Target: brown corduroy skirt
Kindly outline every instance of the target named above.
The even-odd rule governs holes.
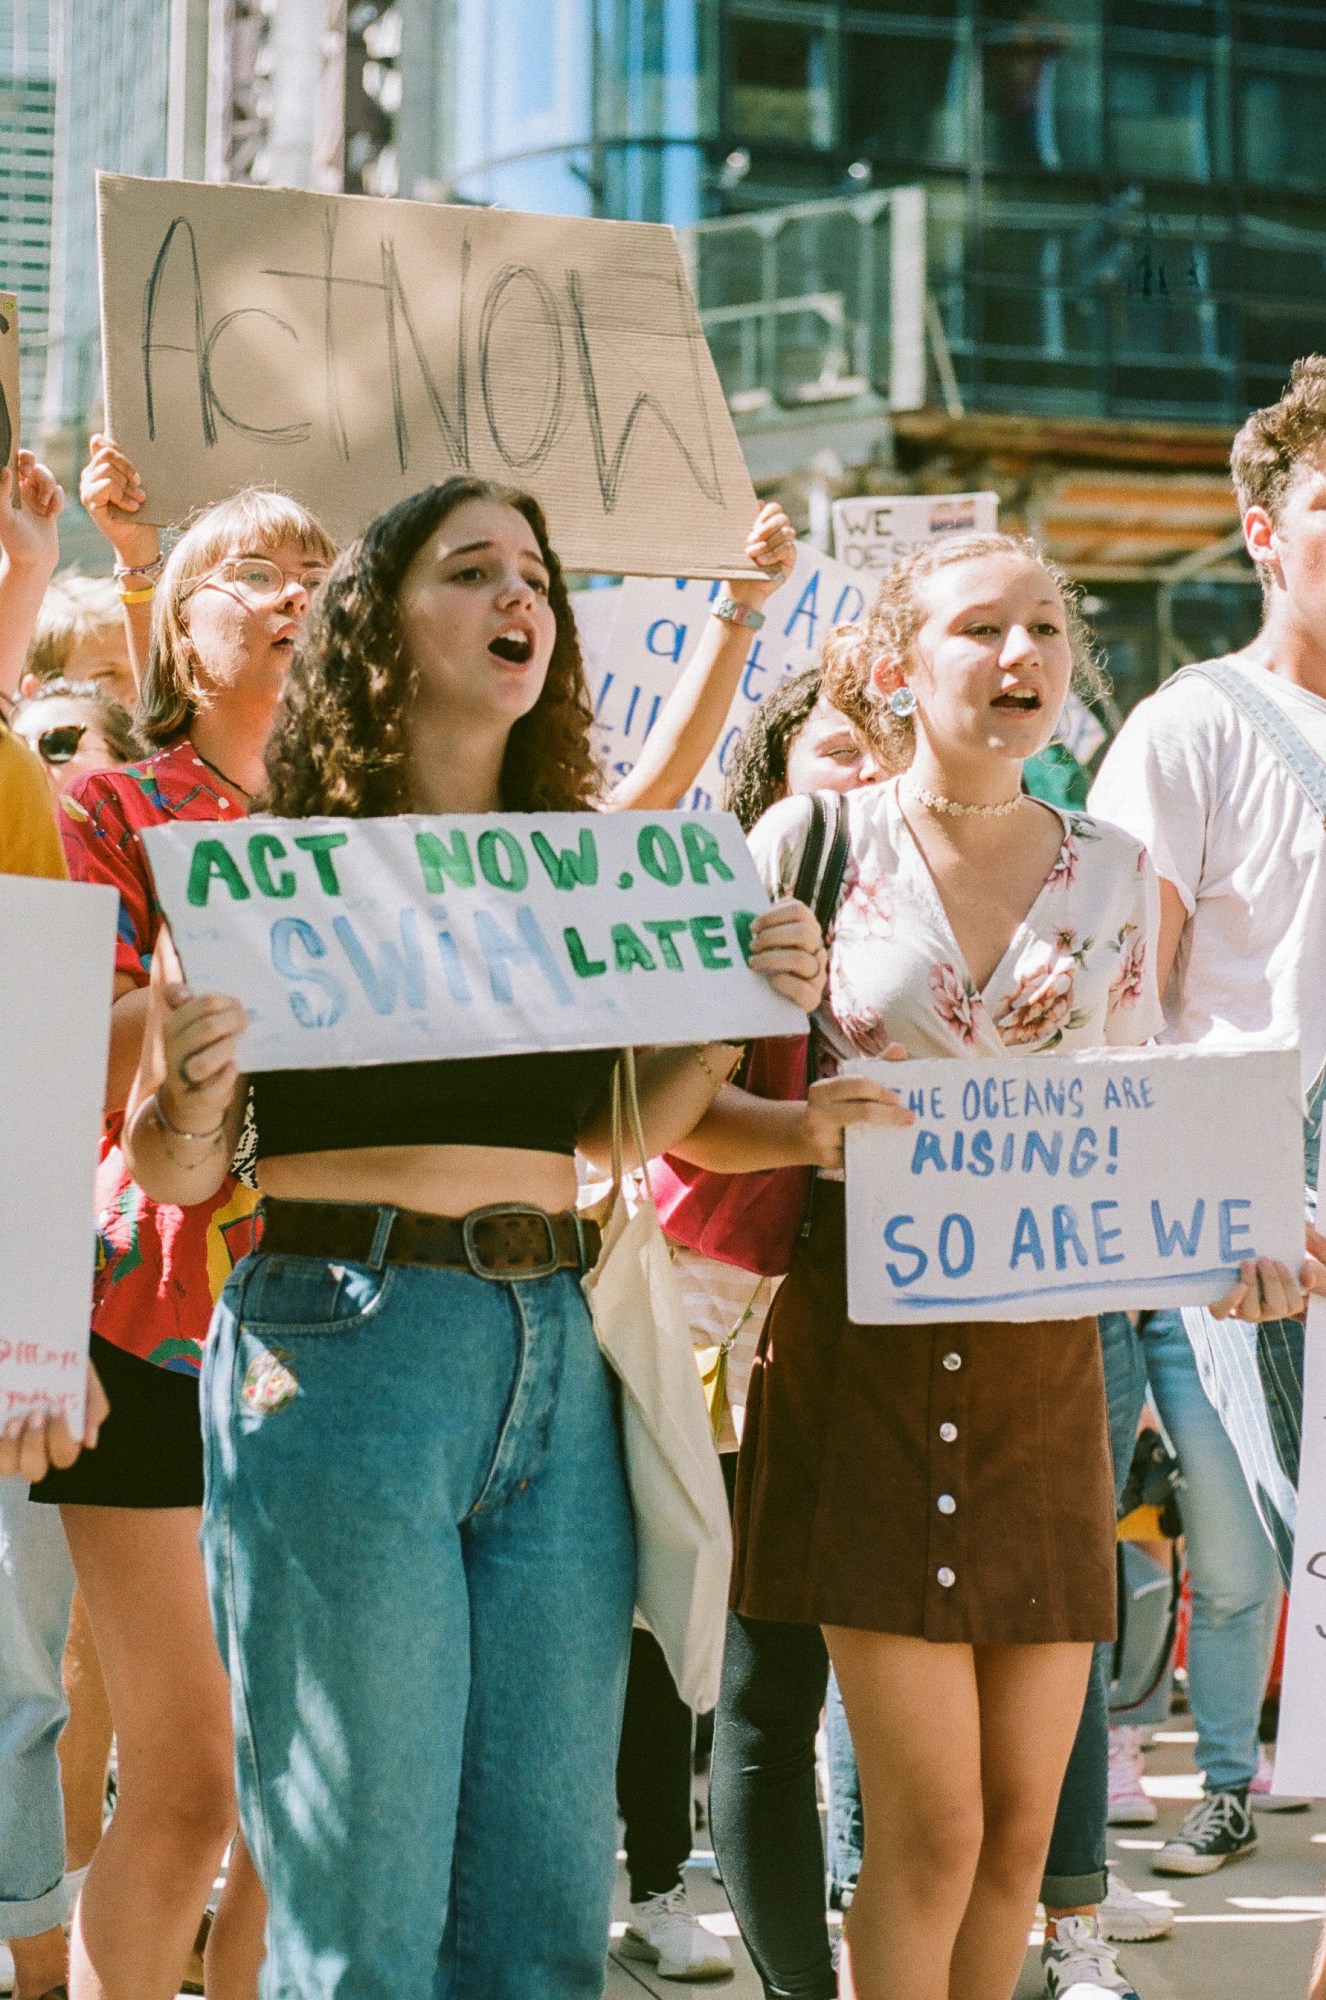
[[[841,1186],[818,1184],[813,1221],[771,1309],[752,1376],[738,1467],[733,1607],[753,1619],[838,1625],[942,1641],[991,1644],[1102,1641],[1116,1630],[1115,1513],[1099,1335],[1095,1320],[858,1327],[846,1318],[844,1209]]]

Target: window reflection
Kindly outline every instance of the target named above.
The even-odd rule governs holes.
[[[948,37],[908,38],[857,33],[847,35],[845,55],[844,140],[851,149],[873,159],[902,161],[916,159],[952,162],[966,157],[967,131],[964,66],[959,46]]]
[[[729,22],[731,127],[735,136],[764,143],[823,148],[832,144],[832,108],[824,30],[780,21],[737,16]]]
[[[1020,7],[1012,24],[991,37],[985,49],[983,77],[986,126],[986,157],[993,163],[1015,167],[1037,166],[1057,170],[1064,164],[1060,147],[1056,99],[1061,59],[1068,31],[1034,4]]]
[[[1321,141],[1326,122],[1326,75],[1249,74],[1241,79],[1241,114],[1243,170],[1249,181],[1278,188],[1314,191],[1326,187],[1326,155]]]
[[[1109,91],[1113,156],[1118,167],[1137,176],[1208,181],[1222,169],[1213,153],[1211,109],[1211,76],[1205,65],[1121,56],[1111,64]]]

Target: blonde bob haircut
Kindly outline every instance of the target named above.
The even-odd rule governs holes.
[[[824,649],[824,694],[855,726],[888,772],[906,769],[915,748],[915,719],[895,716],[888,706],[890,694],[906,679],[909,656],[927,613],[916,588],[923,580],[959,563],[1009,555],[1037,563],[1051,579],[1063,604],[1073,668],[1072,687],[1087,702],[1106,694],[1108,685],[1081,608],[1081,590],[1029,537],[993,532],[951,534],[908,550],[882,577],[874,600],[861,622],[835,627]]]
[[[191,650],[183,615],[183,600],[189,584],[232,554],[265,553],[293,540],[312,561],[333,562],[336,546],[317,520],[299,502],[277,491],[253,486],[205,510],[188,525],[173,549],[157,584],[153,607],[150,649],[135,718],[136,733],[154,749],[164,748],[186,732],[206,698],[195,685]]]

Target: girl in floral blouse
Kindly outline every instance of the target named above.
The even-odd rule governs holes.
[[[814,1152],[821,1169],[811,1226],[772,1309],[750,1391],[738,1476],[735,1608],[748,1618],[821,1623],[842,1689],[861,1768],[867,1830],[864,1866],[846,1928],[842,1993],[863,2000],[995,2000],[1015,1989],[1063,1774],[1082,1710],[1092,1643],[1114,1632],[1114,1507],[1096,1322],[865,1327],[847,1322],[842,1194],[820,1131]],[[836,1105],[840,1123],[888,1116],[882,1104],[833,1094],[836,1062],[865,1053],[976,1059],[1146,1042],[1161,1025],[1152,972],[1159,897],[1146,852],[1117,828],[1040,804],[1022,791],[1022,765],[1049,742],[1086,642],[1071,595],[1029,542],[973,535],[914,552],[885,577],[870,617],[868,712],[875,740],[903,775],[849,796],[851,855],[831,950],[829,994],[817,1020],[821,1106],[786,1106],[786,1161],[808,1158],[807,1123]],[[771,891],[794,878],[810,817],[807,801],[787,800],[757,826],[751,844]],[[693,1154],[735,1132],[732,1092],[687,1144]]]

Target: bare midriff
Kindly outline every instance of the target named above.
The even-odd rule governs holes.
[[[279,1199],[365,1203],[452,1217],[495,1203],[522,1203],[555,1213],[575,1206],[578,1181],[572,1159],[557,1153],[478,1146],[398,1146],[277,1156],[259,1160],[256,1178],[263,1193]]]

